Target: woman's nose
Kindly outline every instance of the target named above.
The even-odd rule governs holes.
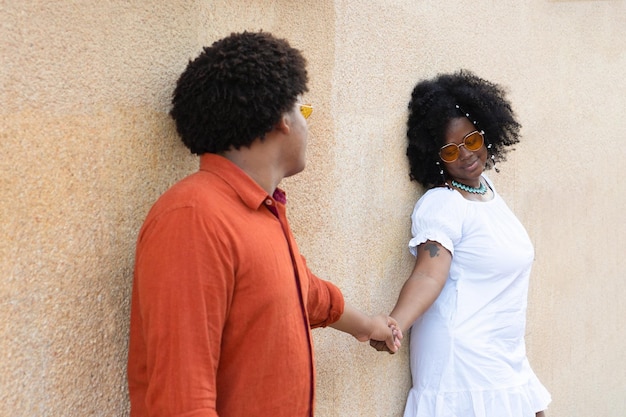
[[[463,145],[461,146],[459,146],[459,158],[461,159],[465,159],[470,156],[472,155],[472,151],[470,151]]]

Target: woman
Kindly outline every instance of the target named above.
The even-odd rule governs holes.
[[[412,326],[410,343],[413,386],[408,397],[404,417],[526,417],[543,416],[551,396],[534,374],[527,360],[524,340],[528,285],[534,251],[526,231],[498,194],[493,184],[482,172],[504,159],[509,147],[519,141],[519,125],[501,87],[482,79],[466,70],[417,83],[409,107],[407,155],[410,163],[410,177],[428,189],[417,203],[412,215],[412,237],[408,246],[416,258],[414,270],[404,285],[391,315],[403,332]]]

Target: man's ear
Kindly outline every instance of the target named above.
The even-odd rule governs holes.
[[[274,129],[278,132],[286,135],[289,134],[290,130],[291,119],[288,114],[284,113],[279,120],[275,125]]]

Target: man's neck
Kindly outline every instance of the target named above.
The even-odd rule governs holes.
[[[239,167],[245,172],[271,196],[283,178],[282,174],[278,170],[273,162],[272,155],[266,147],[259,146],[257,140],[249,147],[242,147],[239,149],[233,149],[223,152],[221,155]]]

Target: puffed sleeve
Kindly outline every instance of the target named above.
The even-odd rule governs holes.
[[[417,246],[429,240],[437,242],[447,249],[453,256],[455,245],[461,240],[464,215],[466,208],[465,200],[457,193],[444,187],[428,190],[417,202],[411,215],[412,225],[411,229],[412,237],[408,246],[412,254],[416,256]]]

